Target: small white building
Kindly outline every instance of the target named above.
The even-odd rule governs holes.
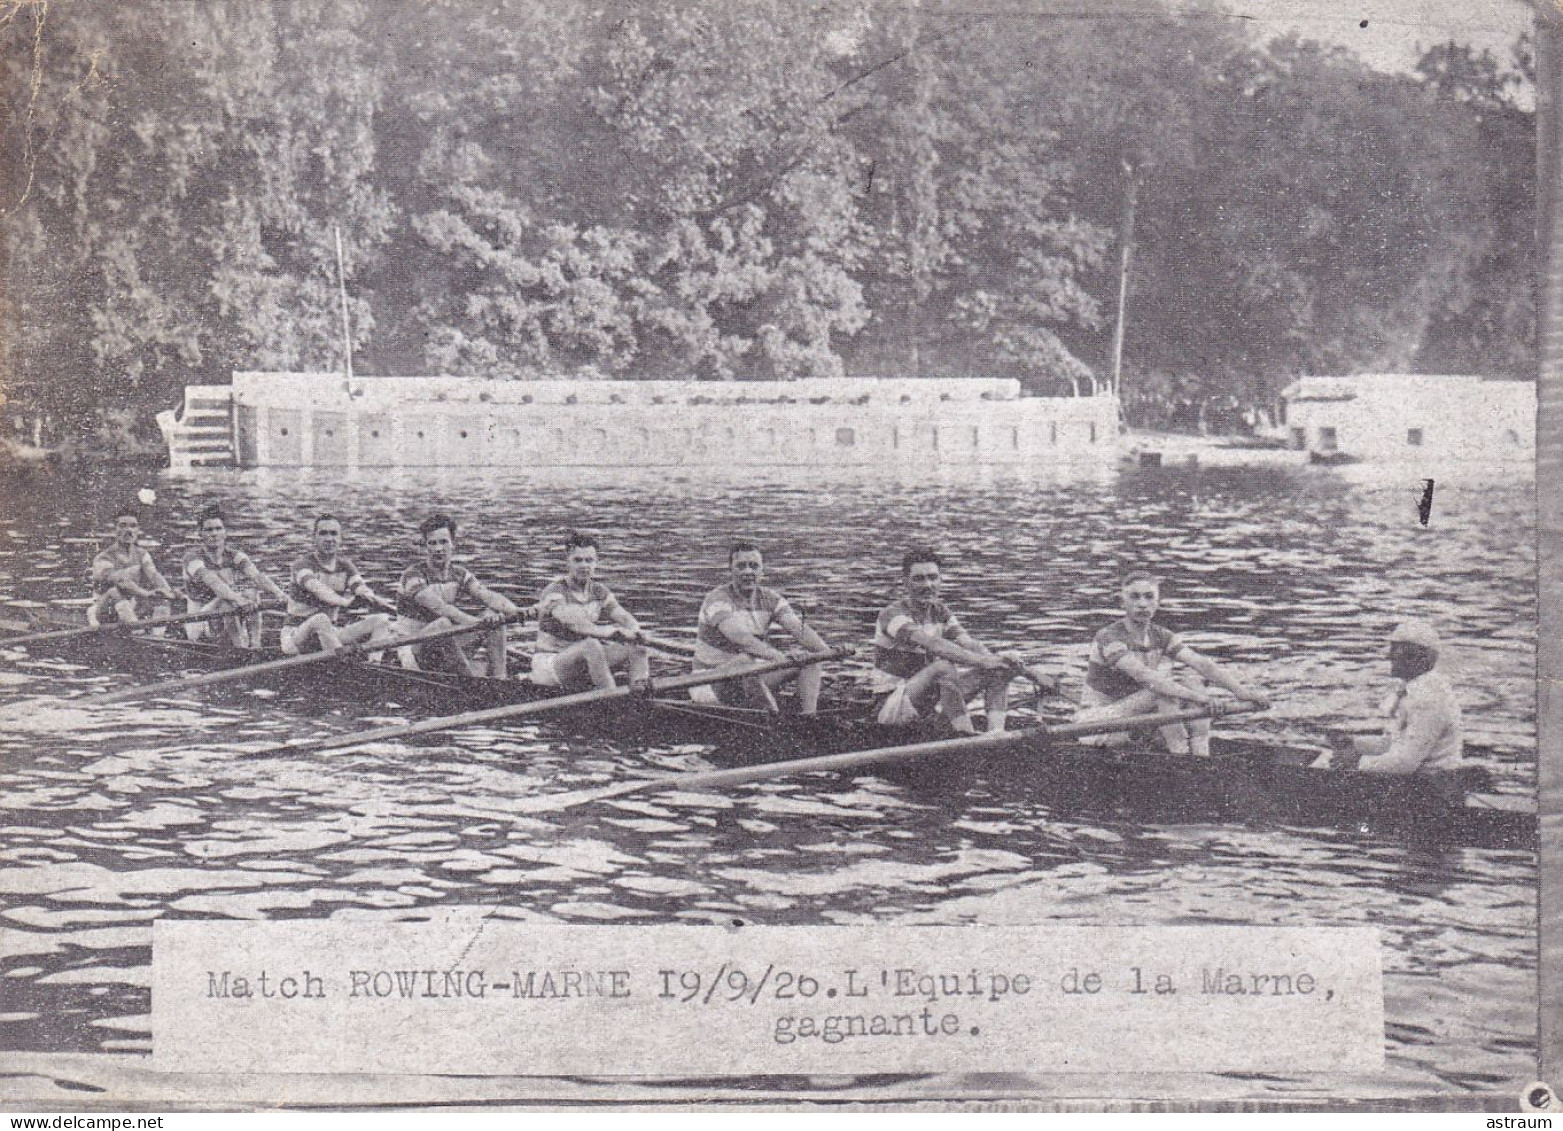
[[[1282,392],[1282,417],[1291,447],[1323,457],[1391,462],[1426,461],[1533,462],[1535,457],[1536,383],[1457,375],[1365,374],[1347,377],[1301,377]]]

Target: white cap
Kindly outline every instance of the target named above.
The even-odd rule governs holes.
[[[1420,619],[1408,619],[1403,621],[1394,629],[1389,638],[1391,643],[1405,643],[1415,645],[1437,653],[1442,651],[1438,635],[1431,623]]]

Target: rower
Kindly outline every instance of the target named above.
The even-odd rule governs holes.
[[[1412,619],[1401,622],[1389,636],[1389,659],[1391,674],[1400,684],[1382,706],[1386,721],[1384,735],[1333,735],[1334,753],[1321,758],[1314,765],[1373,773],[1404,775],[1456,771],[1463,767],[1463,728],[1461,710],[1449,680],[1437,667],[1442,649],[1436,629],[1427,621]]]
[[[536,650],[532,658],[531,678],[538,686],[574,690],[615,688],[615,670],[625,670],[631,685],[644,685],[650,678],[648,653],[638,642],[643,634],[637,619],[620,605],[613,593],[595,578],[598,562],[598,543],[593,535],[576,531],[565,541],[566,575],[549,583],[539,596]]]
[[[211,504],[201,511],[197,520],[199,546],[185,556],[182,572],[188,611],[193,614],[220,610],[233,615],[185,624],[187,637],[194,642],[221,639],[233,646],[245,649],[259,648],[261,644],[261,621],[259,609],[259,591],[263,590],[279,602],[287,601],[286,594],[245,552],[227,545],[225,514],[219,505]],[[241,578],[250,585],[241,587]]]
[[[90,569],[95,596],[87,611],[87,622],[94,627],[113,619],[123,623],[135,623],[149,617],[158,619],[170,617],[175,591],[157,568],[148,550],[139,545],[140,527],[136,508],[127,504],[115,513],[115,541],[95,555]],[[162,628],[152,630],[161,635]]]
[[[968,734],[976,732],[965,704],[979,690],[983,691],[989,734],[1005,730],[1008,702],[1008,684],[1025,663],[1020,656],[995,653],[972,637],[940,598],[942,580],[941,561],[933,551],[916,547],[905,554],[901,566],[906,594],[878,613],[874,637],[875,653],[870,689],[885,696],[877,717],[885,725],[909,725],[936,708],[958,733]]]
[[[1082,706],[1075,719],[1080,722],[1174,712],[1190,705],[1216,707],[1205,687],[1205,680],[1219,685],[1241,700],[1266,708],[1268,699],[1189,646],[1175,632],[1152,622],[1159,608],[1161,579],[1149,572],[1135,571],[1124,577],[1120,590],[1124,618],[1096,633],[1090,652]],[[1159,731],[1169,753],[1209,756],[1210,720],[1199,719],[1162,726]],[[1120,732],[1081,740],[1094,745],[1119,745],[1129,740],[1130,734]],[[1179,679],[1166,670],[1175,661],[1190,669]]]
[[[419,526],[424,560],[407,568],[402,574],[396,599],[399,635],[406,637],[480,623],[490,626],[484,636],[488,676],[499,680],[507,677],[505,619],[520,616],[521,610],[511,601],[482,584],[469,570],[453,561],[457,528],[454,520],[445,514],[434,514]],[[415,640],[397,650],[404,666],[415,669],[431,663],[470,677],[477,674],[457,637],[426,646],[418,646]],[[463,594],[482,605],[486,612],[480,617],[460,609],[456,603]]]
[[[753,542],[739,540],[729,546],[729,582],[707,594],[699,610],[693,670],[697,672],[747,666],[754,661],[778,661],[827,650],[827,644],[777,590],[762,586],[764,567],[762,552]],[[699,703],[739,706],[759,704],[772,713],[780,710],[774,692],[788,681],[796,680],[798,709],[803,716],[817,713],[824,666],[816,662],[794,670],[779,671],[750,679],[691,688],[690,697]],[[766,642],[773,624],[791,636],[800,649],[789,654]]]
[[[308,651],[334,652],[343,646],[362,643],[379,644],[393,637],[389,618],[396,608],[394,603],[376,594],[349,559],[339,553],[343,527],[335,514],[321,514],[312,523],[313,550],[291,564],[286,621],[280,635],[281,650],[291,656]],[[343,611],[360,602],[383,610],[363,616],[351,624],[341,624]]]

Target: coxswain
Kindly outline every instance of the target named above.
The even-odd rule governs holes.
[[[186,624],[186,634],[191,641],[220,640],[239,648],[254,649],[261,646],[261,623],[258,594],[262,591],[279,602],[286,602],[286,593],[243,551],[227,545],[225,514],[219,505],[213,503],[202,510],[197,519],[199,545],[184,557],[182,576],[189,613],[225,612],[229,615]]]
[[[482,584],[469,569],[452,561],[456,543],[457,523],[447,515],[436,513],[419,526],[424,560],[405,569],[399,582],[397,602],[399,636],[407,637],[480,623],[489,626],[483,635],[488,677],[499,679],[507,678],[506,620],[522,615],[516,604]],[[414,641],[397,649],[403,664],[408,667],[443,667],[468,676],[479,674],[470,662],[458,636],[423,646]],[[484,607],[481,617],[459,608],[457,603],[464,595]]]
[[[642,631],[637,619],[621,605],[608,587],[595,579],[599,560],[597,539],[589,533],[575,532],[565,541],[565,575],[549,583],[539,595],[536,647],[532,660],[531,677],[538,686],[571,690],[608,689],[616,686],[614,671],[624,671],[631,685],[644,685],[650,678],[648,653],[641,643]]]
[[[1386,721],[1383,735],[1332,735],[1335,751],[1314,764],[1385,774],[1442,773],[1463,768],[1463,730],[1461,710],[1449,679],[1437,668],[1442,650],[1436,629],[1427,621],[1412,619],[1401,622],[1389,636],[1390,673],[1399,685],[1381,707]]]
[[[941,559],[931,550],[919,548],[908,551],[901,562],[905,595],[882,610],[877,617],[874,637],[875,657],[870,679],[870,690],[885,697],[877,715],[881,724],[908,725],[936,710],[960,734],[976,732],[967,709],[967,701],[979,691],[983,693],[989,734],[1005,730],[1009,682],[1024,669],[1024,661],[1019,655],[995,653],[972,637],[941,599]]]
[[[88,624],[95,626],[116,620],[122,623],[136,623],[149,618],[160,619],[171,616],[175,591],[157,568],[149,551],[138,544],[141,531],[136,509],[128,505],[115,512],[115,541],[95,555],[91,565],[91,577],[95,596],[87,611]]]
[[[698,672],[750,666],[756,661],[781,661],[827,650],[828,645],[777,590],[763,586],[764,566],[762,551],[752,542],[739,540],[729,547],[730,581],[707,594],[699,610],[693,670]],[[775,692],[786,683],[796,679],[798,712],[806,716],[817,713],[824,666],[816,661],[796,669],[777,671],[749,679],[691,688],[691,698],[700,703],[760,707],[773,712],[779,710]],[[773,625],[789,635],[798,647],[789,654],[766,641]]]
[[[378,646],[394,636],[389,617],[397,610],[394,603],[376,594],[350,559],[341,554],[342,523],[335,515],[327,513],[317,516],[312,527],[313,551],[292,562],[285,623],[280,635],[281,650],[290,655],[313,651],[336,652],[339,648],[366,642]],[[342,624],[344,611],[357,604],[369,605],[379,609],[348,624]]]
[[[1176,712],[1194,706],[1218,709],[1205,685],[1208,680],[1242,700],[1263,708],[1269,705],[1268,699],[1189,646],[1177,633],[1153,622],[1160,605],[1161,579],[1149,572],[1135,571],[1125,576],[1119,589],[1125,616],[1097,633],[1090,649],[1082,706],[1075,719],[1081,722]],[[1209,756],[1210,720],[1198,719],[1157,728],[1169,753]],[[1094,745],[1117,745],[1129,740],[1130,734],[1121,732],[1081,740]],[[1189,670],[1175,677],[1169,667],[1179,662]]]

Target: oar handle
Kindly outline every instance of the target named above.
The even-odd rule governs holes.
[[[417,634],[375,644],[366,641],[349,647],[354,652],[374,651],[383,648],[418,646],[510,624],[524,623],[537,617],[537,605],[522,607],[515,614],[509,614],[496,621],[490,622],[480,618],[472,624],[455,626],[429,633]],[[350,650],[344,647],[343,652]]]
[[[647,648],[685,659],[692,658],[695,652],[694,647],[685,643],[648,635],[643,632],[635,639],[629,642],[639,644]]]

